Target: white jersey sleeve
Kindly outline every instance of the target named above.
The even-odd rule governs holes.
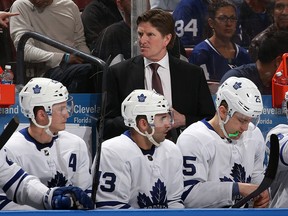
[[[37,209],[44,209],[43,201],[43,197],[49,189],[39,181],[36,177],[29,175],[24,171],[16,164],[11,162],[8,160],[4,151],[0,151],[0,183],[1,187],[6,194],[8,198],[19,204],[24,204],[32,206]]]
[[[288,180],[287,182],[288,176],[288,125],[280,124],[270,130],[267,135],[266,140],[266,152],[269,159],[270,151],[270,138],[271,134],[275,134],[278,136],[279,142],[279,159],[278,168],[277,172],[276,177],[271,186],[271,198],[270,207],[275,208],[288,208]]]
[[[189,126],[179,137],[177,143],[182,153],[183,157],[184,190],[183,197],[185,207],[194,208],[213,208],[231,206],[234,202],[232,195],[233,182],[246,182],[244,183],[257,182],[263,178],[263,171],[264,173],[263,163],[265,146],[263,137],[259,129],[243,133],[239,140],[230,142],[222,138],[212,129],[208,127],[206,123],[200,121]]]

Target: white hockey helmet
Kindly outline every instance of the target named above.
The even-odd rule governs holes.
[[[263,106],[261,94],[255,84],[250,80],[246,78],[231,77],[224,81],[224,82],[218,89],[216,96],[216,108],[218,108],[223,100],[227,101],[228,109],[228,114],[231,118],[236,111],[246,116],[257,120],[254,124],[259,121],[263,108]]]
[[[28,118],[35,119],[34,113],[33,111],[34,107],[39,106],[43,106],[47,114],[50,115],[52,114],[52,106],[55,104],[67,101],[69,96],[69,94],[65,86],[61,83],[57,81],[47,78],[43,78],[37,77],[39,78],[32,78],[23,88],[19,94],[19,101],[22,113]]]
[[[149,124],[152,125],[154,124],[155,115],[158,114],[170,113],[168,102],[163,95],[158,94],[156,91],[147,90],[143,89],[139,89],[133,91],[126,97],[122,103],[121,111],[123,116],[125,125],[129,127],[133,127],[133,128],[137,127],[136,118],[137,116],[142,115],[146,116]]]

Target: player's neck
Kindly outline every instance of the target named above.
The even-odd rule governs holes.
[[[215,115],[212,119],[208,121],[209,123],[213,128],[216,133],[222,138],[226,137],[225,136],[223,132],[220,127],[219,123],[219,119],[217,115]]]
[[[52,138],[51,136],[46,133],[46,130],[42,128],[38,128],[37,126],[31,126],[28,128],[28,132],[30,136],[34,138],[37,142],[45,144],[51,142]]]
[[[153,145],[148,139],[148,138],[141,135],[135,131],[134,131],[132,132],[131,133],[131,137],[134,142],[142,149],[145,150],[149,150],[151,149]]]

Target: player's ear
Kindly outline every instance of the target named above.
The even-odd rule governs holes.
[[[142,131],[143,129],[144,131],[148,129],[147,128],[149,127],[149,125],[147,121],[146,118],[139,118],[138,124],[138,128]]]
[[[228,113],[227,109],[224,105],[220,105],[218,109],[219,109],[219,114],[221,118],[221,119],[225,121],[226,117]]]

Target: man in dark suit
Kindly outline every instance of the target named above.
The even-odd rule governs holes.
[[[107,93],[107,97],[106,112],[104,130],[104,140],[119,135],[127,129],[121,116],[121,102],[135,89],[152,89],[152,71],[149,66],[152,62],[160,65],[157,71],[160,77],[164,96],[169,102],[174,115],[174,121],[173,128],[179,129],[206,117],[211,117],[215,114],[215,110],[213,101],[202,69],[199,67],[178,59],[169,55],[167,49],[172,49],[175,37],[174,26],[174,21],[171,14],[158,9],[153,9],[143,13],[137,20],[138,39],[140,48],[141,55],[109,67],[107,71],[104,75],[105,82],[103,91]]]

